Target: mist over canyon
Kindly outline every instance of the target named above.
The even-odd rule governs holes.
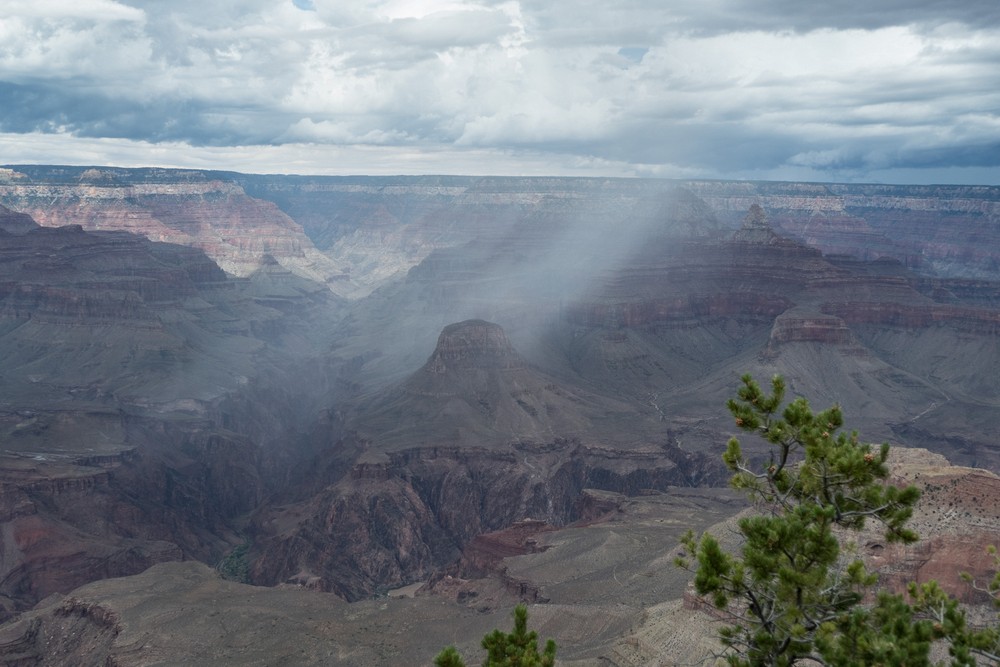
[[[680,617],[685,578],[668,564],[680,531],[712,525],[742,509],[718,456],[732,430],[723,407],[742,373],[786,376],[791,391],[822,407],[837,402],[864,439],[928,451],[901,455],[900,478],[920,470],[929,489],[924,531],[937,537],[919,550],[893,554],[888,569],[901,581],[934,560],[939,571],[970,557],[955,544],[988,542],[1000,518],[966,509],[995,506],[1000,468],[1000,383],[1000,187],[847,185],[800,183],[547,178],[269,176],[223,172],[12,165],[0,170],[0,613],[0,651],[11,664],[164,664],[217,664],[397,664],[401,653],[424,665],[445,642],[473,644],[519,599],[537,603],[531,614],[558,639],[566,664],[636,665],[681,657],[680,638],[698,636]],[[420,583],[424,591],[414,599],[385,598],[386,592]],[[208,619],[221,608],[234,621],[216,634]],[[207,567],[222,564],[243,583],[222,580]],[[248,632],[270,634],[267,641],[239,643]],[[950,508],[947,530],[931,520]],[[281,639],[263,629],[279,618]]]

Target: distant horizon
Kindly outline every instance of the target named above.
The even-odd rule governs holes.
[[[680,177],[640,175],[554,174],[460,173],[438,172],[414,173],[321,173],[266,171],[246,171],[238,169],[159,165],[149,164],[126,166],[120,164],[40,162],[0,163],[0,169],[8,169],[16,171],[21,168],[109,169],[127,171],[158,170],[169,172],[227,173],[247,176],[317,178],[380,178],[384,179],[403,178],[444,178],[467,179],[493,178],[510,179],[556,179],[650,181],[677,182],[738,182],[772,184],[802,184],[843,186],[946,187],[1000,188],[1000,183],[951,182],[855,181],[762,178]]]

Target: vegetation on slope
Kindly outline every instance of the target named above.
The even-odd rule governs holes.
[[[738,554],[726,552],[714,536],[688,534],[682,542],[687,552],[677,563],[694,571],[696,593],[728,616],[729,624],[720,631],[724,662],[734,667],[810,665],[931,665],[931,645],[937,640],[947,641],[953,667],[977,665],[977,658],[997,663],[998,629],[969,629],[964,609],[935,583],[910,586],[909,598],[880,591],[869,604],[878,574],[868,572],[849,544],[841,545],[842,536],[861,529],[867,520],[881,521],[888,541],[914,542],[918,536],[905,525],[920,494],[915,487],[900,488],[887,483],[888,444],[877,448],[859,441],[857,433],[842,432],[843,418],[838,406],[814,414],[805,398],[797,398],[783,407],[785,387],[782,377],[773,377],[771,393],[767,395],[750,376],[744,376],[737,397],[727,403],[739,429],[762,437],[772,446],[769,459],[759,464],[745,458],[736,437],[729,441],[723,459],[733,474],[731,485],[747,491],[758,511],[739,520],[738,529],[743,542]],[[986,589],[995,596],[1000,589],[1000,576]]]

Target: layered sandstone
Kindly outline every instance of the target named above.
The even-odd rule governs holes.
[[[532,218],[544,224],[594,215],[625,224],[641,219],[673,220],[684,233],[705,234],[718,227],[736,229],[753,204],[766,210],[775,228],[829,254],[850,255],[866,261],[891,256],[908,267],[949,276],[996,278],[998,267],[992,253],[1000,195],[996,187],[913,186],[611,179],[424,177],[327,177],[261,176],[214,172],[22,166],[7,170],[0,186],[0,199],[12,208],[45,214],[44,194],[80,223],[99,214],[104,199],[119,200],[107,206],[107,218],[120,228],[144,229],[167,238],[202,243],[211,256],[233,263],[225,269],[239,271],[248,262],[237,254],[257,256],[263,251],[282,255],[281,263],[304,260],[317,271],[347,284],[346,271],[359,295],[400,276],[437,248],[456,247],[484,233],[502,235],[516,219]],[[334,259],[333,269],[308,251],[313,244]],[[294,219],[312,242],[305,244],[287,224]],[[164,207],[178,211],[178,221],[158,219]],[[242,208],[243,214],[215,219],[214,214]],[[184,221],[185,198],[191,199],[192,214]],[[257,227],[257,239],[245,232]],[[242,221],[234,227],[227,219]],[[959,225],[964,233],[951,233]]]
[[[198,563],[162,564],[137,577],[97,582],[65,596],[55,596],[0,631],[0,643],[6,655],[44,665],[109,660],[125,665],[169,658],[189,664],[205,661],[223,665],[281,661],[291,655],[302,665],[348,662],[352,664],[387,664],[403,658],[429,661],[441,646],[455,642],[465,655],[474,655],[480,637],[494,627],[508,628],[510,607],[524,594],[549,601],[530,606],[531,628],[558,641],[561,659],[582,664],[613,663],[624,667],[693,664],[718,651],[718,619],[683,590],[691,574],[670,564],[679,535],[692,526],[698,531],[711,522],[723,538],[732,534],[730,522],[717,523],[741,506],[732,494],[714,499],[707,490],[670,489],[667,493],[634,497],[604,495],[614,509],[604,521],[582,523],[554,531],[540,522],[524,521],[472,541],[466,550],[471,565],[482,564],[489,580],[445,574],[433,583],[434,595],[392,596],[350,604],[300,587],[258,588],[226,582]],[[930,577],[930,563],[941,573],[978,567],[968,529],[977,525],[992,530],[985,507],[993,505],[996,477],[953,466],[929,452],[893,450],[892,467],[895,482],[917,482],[927,495],[945,491],[958,510],[943,522],[931,511],[943,497],[919,508],[913,523],[930,546],[908,548],[900,561],[883,542],[860,539],[861,552],[884,573],[884,586],[896,577]],[[965,555],[940,547],[936,525],[953,536],[946,544],[969,544]]]
[[[250,197],[235,183],[188,172],[153,171],[140,178],[127,170],[85,170],[66,168],[63,173],[42,168],[22,168],[31,173],[0,183],[0,201],[7,207],[28,215],[45,228],[77,225],[89,231],[126,231],[156,241],[198,248],[229,274],[244,277],[259,269],[269,257],[297,274],[326,285],[337,294],[350,294],[353,289],[348,276],[329,258],[317,251],[301,227],[270,202]]]

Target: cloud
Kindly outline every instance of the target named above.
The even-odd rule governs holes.
[[[516,170],[510,156],[521,156],[535,168],[547,154],[553,171],[713,175],[805,173],[848,179],[923,169],[958,175],[1000,166],[1000,6],[993,0],[942,2],[935,0],[840,0],[819,5],[790,0],[704,0],[698,3],[652,0],[375,0],[347,3],[330,0],[254,0],[209,2],[190,0],[53,0],[45,3],[9,0],[0,29],[0,132],[52,134],[66,147],[77,137],[90,157],[98,139],[135,141],[137,146],[233,148],[203,155],[237,155],[241,146],[328,145],[360,159],[397,150],[402,165],[440,164],[441,156],[491,155]],[[324,172],[323,151],[309,152],[318,161],[311,170]],[[36,162],[65,161],[40,149]]]
[[[512,29],[509,20],[502,12],[482,9],[469,9],[461,11],[437,12],[418,18],[403,18],[394,20],[381,26],[378,35],[391,46],[404,45],[415,45],[439,51],[497,43],[500,38]]]
[[[795,0],[756,0],[749,2],[738,0],[707,0],[698,4],[690,25],[705,30],[737,31],[749,30],[810,32],[821,28],[875,30],[896,26],[914,26],[924,29],[951,23],[960,23],[970,26],[1000,28],[1000,5],[990,0],[954,0],[942,2],[938,0],[840,0],[817,3],[806,3]]]

